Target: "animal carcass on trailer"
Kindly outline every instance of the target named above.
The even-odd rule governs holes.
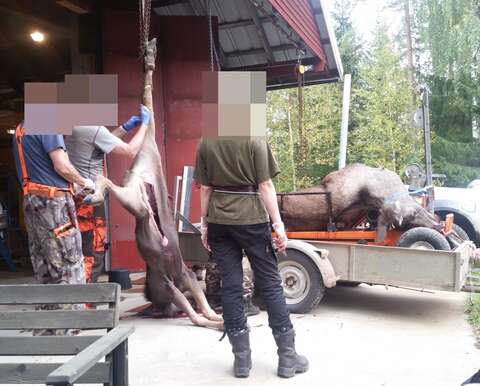
[[[441,222],[412,198],[398,175],[392,171],[382,168],[374,168],[361,164],[352,164],[338,171],[332,172],[325,177],[318,186],[302,190],[298,193],[309,193],[304,195],[287,195],[279,197],[279,202],[284,222],[288,231],[326,230],[331,216],[334,221],[337,229],[348,229],[354,225],[370,210],[378,211],[377,229],[385,231],[390,225],[401,226],[414,226],[441,229]]]

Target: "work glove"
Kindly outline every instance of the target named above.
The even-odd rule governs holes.
[[[277,236],[273,238],[274,245],[276,249],[280,252],[284,252],[287,246],[288,238],[285,231],[284,223],[282,222],[277,222],[272,224],[272,226],[274,230],[276,235]]]
[[[122,128],[127,132],[133,129],[137,126],[141,124],[142,122],[141,118],[138,116],[131,116],[126,122],[122,124]]]
[[[200,231],[201,233],[201,238],[203,246],[210,252],[211,252],[211,249],[208,243],[208,225],[202,216],[201,223]]]
[[[84,184],[84,186],[80,186],[79,184],[74,184],[74,194],[77,195],[83,193],[93,193],[95,190],[95,185],[94,181],[89,178],[86,178]]]
[[[148,107],[144,106],[145,105],[140,105],[140,115],[141,123],[145,125],[146,125],[149,123],[151,116],[151,112]]]

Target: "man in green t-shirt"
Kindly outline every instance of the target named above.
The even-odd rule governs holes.
[[[286,305],[277,264],[275,249],[282,252],[286,250],[287,238],[280,216],[275,189],[271,179],[278,174],[279,170],[270,148],[264,139],[248,139],[240,137],[236,139],[204,138],[198,146],[194,178],[201,187],[201,205],[202,239],[205,247],[212,251],[212,257],[220,269],[222,284],[221,292],[225,329],[230,341],[235,358],[234,363],[234,372],[236,377],[248,377],[251,366],[251,354],[249,340],[249,332],[244,311],[242,280],[242,252],[247,255],[254,272],[256,289],[263,298],[268,313],[269,323],[277,344],[279,358],[278,375],[282,377],[291,377],[297,372],[304,372],[308,370],[308,362],[306,358],[297,354],[295,350],[293,328]],[[272,221],[276,236],[273,243],[269,220]]]

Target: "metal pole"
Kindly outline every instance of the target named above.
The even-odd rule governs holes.
[[[191,196],[193,181],[193,172],[194,168],[191,166],[184,166],[182,178],[182,186],[179,213],[184,217],[188,219],[190,212],[190,204]],[[184,231],[186,227],[181,219],[179,219],[179,225],[178,227],[179,231]]]
[[[178,203],[178,198],[180,190],[180,182],[182,181],[182,177],[180,176],[175,176],[174,185],[174,198],[173,207],[174,219],[175,223],[177,221]],[[178,230],[179,229],[180,225],[178,225]]]
[[[351,74],[345,74],[344,77],[343,102],[342,113],[341,129],[340,136],[339,161],[338,169],[344,168],[346,165],[347,139],[348,135],[349,107],[350,101],[351,79]]]
[[[427,87],[422,88],[422,107],[424,138],[425,156],[426,178],[426,187],[432,187],[428,189],[428,195],[429,197],[427,210],[432,213],[434,212],[434,198],[433,185],[432,170],[431,147],[431,137],[429,115],[429,99],[428,97],[429,91]]]
[[[112,265],[111,256],[111,252],[110,248],[111,244],[111,228],[110,215],[109,196],[108,192],[105,196],[104,201],[105,226],[106,227],[105,244],[105,252],[104,256],[105,266],[105,271],[108,272],[110,271]],[[106,161],[106,155],[104,155],[104,175],[108,178],[108,165]]]

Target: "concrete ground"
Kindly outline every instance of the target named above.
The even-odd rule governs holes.
[[[250,318],[253,366],[249,379],[235,379],[232,375],[232,356],[227,337],[219,343],[220,332],[192,326],[187,318],[169,319],[150,319],[126,318],[121,322],[135,325],[136,331],[130,339],[130,377],[132,386],[161,385],[184,386],[203,385],[287,385],[376,386],[386,385],[391,386],[452,386],[459,385],[480,367],[480,354],[475,345],[475,337],[465,318],[464,310],[466,293],[423,293],[399,289],[362,285],[356,288],[339,287],[329,291],[317,309],[307,315],[291,315],[297,331],[297,351],[306,355],[310,361],[310,370],[289,380],[279,379],[276,375],[276,355],[274,342],[269,330],[265,312]],[[127,308],[140,299],[136,295],[128,295],[124,303]]]
[[[297,351],[306,355],[310,361],[310,370],[291,379],[281,379],[276,376],[276,348],[269,329],[265,312],[250,318],[253,368],[249,379],[235,379],[232,375],[232,356],[227,337],[220,343],[221,332],[193,326],[187,318],[165,319],[143,319],[124,311],[121,323],[134,325],[136,330],[129,341],[130,386],[192,386],[267,385],[392,386],[458,386],[480,368],[480,352],[475,346],[476,340],[464,314],[466,294],[442,292],[428,293],[376,286],[361,285],[355,288],[339,287],[330,290],[317,308],[307,315],[292,315],[297,334]],[[122,293],[121,309],[127,311],[146,303],[140,291]],[[32,278],[13,275],[0,275],[0,284],[30,283]],[[20,360],[36,361],[35,356]],[[19,361],[18,357],[8,361]],[[55,362],[60,358],[51,358]]]

